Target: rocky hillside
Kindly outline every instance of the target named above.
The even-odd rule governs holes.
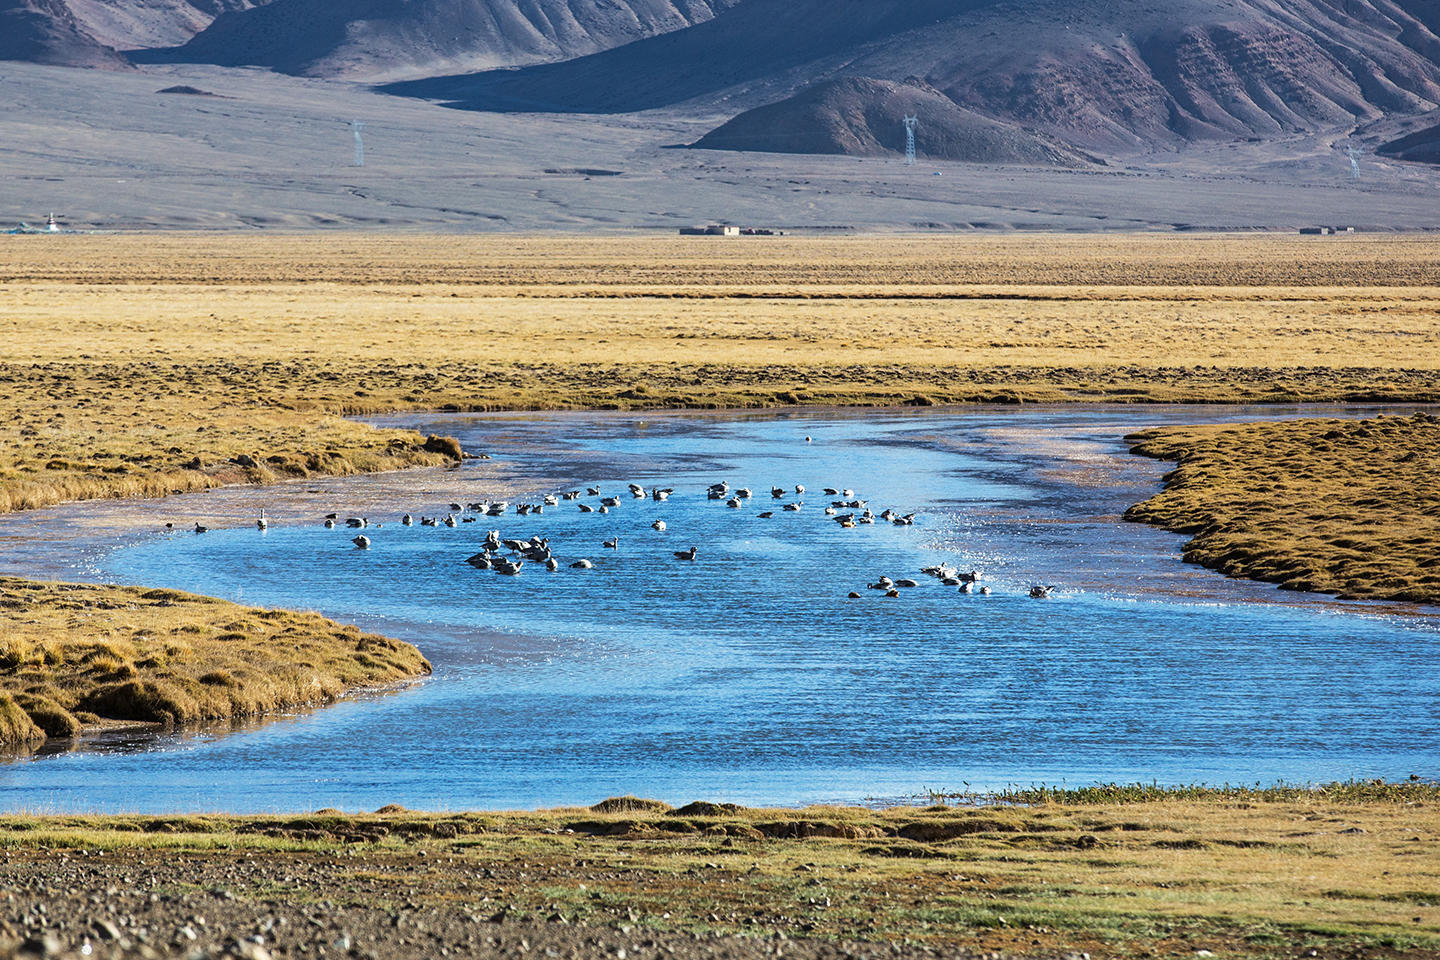
[[[15,60],[36,63],[111,69],[122,69],[128,66],[126,59],[113,47],[103,43],[85,29],[63,0],[0,0],[0,60]]]
[[[320,76],[377,77],[482,69],[573,58],[705,22],[740,0],[416,0],[278,0],[262,8],[224,15],[182,48],[152,52],[146,59],[266,66],[285,73]]]
[[[1088,158],[1011,124],[993,120],[957,105],[941,92],[916,79],[901,83],[863,78],[849,78],[818,83],[785,100],[743,113],[694,144],[696,148],[743,151],[880,156],[905,151],[904,117],[925,117],[916,130],[917,154],[926,158],[977,163],[1047,165],[1076,167],[1086,165]]]
[[[1070,0],[745,0],[706,23],[569,62],[508,71],[445,77],[393,87],[394,92],[437,98],[471,109],[624,112],[723,97],[751,106],[781,100],[816,80],[861,76],[897,81],[916,75],[961,106],[1093,150],[1122,151],[1219,138],[1272,138],[1354,124],[1395,113],[1419,113],[1440,103],[1440,5],[1432,0]]]

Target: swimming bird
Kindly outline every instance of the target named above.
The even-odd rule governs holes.
[[[543,499],[543,505],[548,506],[557,506],[560,499],[553,495],[546,495]]]
[[[197,522],[194,528],[194,534],[202,534],[208,532],[209,527],[201,525]]]
[[[854,518],[850,516],[837,518],[837,519],[842,529],[852,529],[856,527],[856,522]]]
[[[781,487],[771,487],[771,496],[775,499],[781,499],[786,495],[786,490]]]
[[[499,516],[505,513],[509,502],[501,501],[491,503],[487,506],[486,513],[487,516]]]
[[[698,552],[696,547],[692,546],[689,550],[683,551],[675,551],[674,555],[677,559],[687,561],[694,561]]]
[[[582,503],[578,505],[579,511],[583,513],[591,513],[595,512],[594,508]]]
[[[834,496],[838,495],[840,491],[835,488],[825,487],[822,491],[825,495],[830,496]]]
[[[841,491],[841,496],[848,498],[854,498],[854,490],[846,488]]]
[[[633,498],[642,499],[646,497],[646,493],[644,488],[637,484],[631,483],[628,486]]]
[[[450,511],[457,513],[463,512],[463,508],[461,504],[455,503],[451,503],[449,506]]]
[[[621,503],[620,497],[606,497],[601,500],[603,506],[610,507],[619,507]]]
[[[336,524],[334,519],[326,518],[323,524],[324,528],[329,529],[335,529]]]
[[[1043,585],[1033,585],[1030,591],[1029,596],[1036,599],[1045,599],[1050,597],[1054,587]]]
[[[452,514],[445,517],[444,523],[447,527],[454,528],[457,524],[456,518]]]
[[[867,588],[874,590],[886,590],[891,589],[894,585],[893,581],[887,576],[883,576],[875,583],[869,584]]]
[[[554,557],[548,557],[545,561],[545,565],[548,571],[554,572],[559,569],[559,563]]]
[[[573,569],[592,569],[594,566],[593,562],[588,559],[581,559],[569,565]]]
[[[352,541],[358,549],[363,550],[369,549],[371,542],[369,538],[363,535],[358,535],[352,539]]]
[[[964,582],[973,584],[978,582],[981,575],[978,570],[971,570],[969,573],[960,573],[959,578],[962,582]]]
[[[909,514],[902,517],[896,517],[892,518],[892,523],[897,526],[905,526],[914,525],[915,519],[915,514]]]
[[[919,586],[918,580],[908,579],[902,579],[894,581],[894,586],[898,588],[914,588]]]
[[[268,519],[266,518],[264,510],[262,508],[262,513],[260,518],[256,522],[257,529],[263,532],[268,529]]]
[[[988,586],[982,586],[980,589],[980,595],[987,596],[991,595],[991,588]]]
[[[728,482],[722,482],[711,485],[707,491],[707,498],[713,500],[720,500],[726,498],[730,488]]]
[[[743,501],[737,497],[727,501],[727,507],[734,509],[740,509],[743,505]]]
[[[591,487],[587,489],[587,495],[592,496],[601,496],[601,491],[599,487]]]
[[[886,592],[885,597],[888,598],[898,598],[900,595],[898,589],[894,589],[892,588]]]
[[[430,518],[422,516],[421,521],[420,519],[421,526],[438,527],[439,523],[438,518]]]
[[[580,491],[568,491],[563,494],[562,498],[567,501],[573,501],[578,499],[580,495]]]
[[[510,561],[503,558],[497,558],[494,563],[494,568],[496,572],[503,575],[512,576],[518,574],[524,565],[524,561]]]
[[[784,511],[793,512],[799,512],[803,505],[799,503],[793,503],[791,504],[786,504],[782,507]]]
[[[971,594],[974,590],[974,582],[962,582],[959,586],[959,592],[963,594]]]
[[[362,517],[352,517],[346,519],[346,526],[352,528],[363,528],[368,525],[368,521]]]
[[[794,489],[794,490],[797,495],[801,495],[805,492],[805,488],[803,485],[797,484]]]
[[[758,514],[757,515],[758,518],[766,519],[773,518],[774,514],[772,511],[766,511]]]
[[[602,547],[610,549],[618,549],[618,546],[620,538],[617,536],[602,543]]]
[[[335,520],[339,518],[337,513],[330,513],[325,515],[325,519]]]
[[[601,514],[608,514],[609,510],[609,507],[603,505],[598,508],[597,512]]]
[[[839,511],[833,506],[828,507],[824,508],[825,515],[834,517]]]
[[[408,527],[413,525],[413,519],[411,514],[407,513],[402,516],[401,521],[403,525]]]
[[[857,592],[851,591],[848,596],[848,599],[860,599],[861,595]]]
[[[469,557],[466,562],[470,565],[480,569],[491,569],[494,558],[487,552],[482,552]]]
[[[752,491],[748,488],[740,488],[735,493],[735,497],[739,499],[748,499],[752,497]]]
[[[663,532],[668,528],[665,521],[657,519],[651,525],[652,529]]]
[[[656,502],[666,501],[673,492],[673,488],[667,488],[663,489],[652,489],[652,496]]]

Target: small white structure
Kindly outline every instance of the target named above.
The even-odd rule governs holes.
[[[683,236],[710,236],[737,237],[741,236],[741,228],[737,226],[719,225],[711,225],[700,227],[681,227],[679,233]]]
[[[57,219],[53,212],[48,215],[46,226],[47,232],[56,233],[60,232],[60,227]]]

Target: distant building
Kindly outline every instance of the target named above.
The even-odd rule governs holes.
[[[1345,233],[1346,234],[1353,234],[1357,232],[1355,227],[1311,226],[1313,227],[1303,227],[1298,230],[1301,235],[1309,235],[1326,236]]]
[[[735,237],[741,236],[741,228],[737,226],[715,225],[710,225],[702,227],[681,227],[679,233],[683,236],[712,236]]]

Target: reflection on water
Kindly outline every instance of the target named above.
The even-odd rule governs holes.
[[[449,417],[419,424],[497,457],[456,471],[298,486],[277,500],[266,490],[227,491],[112,509],[148,513],[152,524],[219,515],[245,525],[208,534],[138,535],[71,519],[87,575],[319,611],[416,642],[436,667],[431,681],[393,696],[346,701],[327,709],[229,733],[191,732],[0,766],[0,806],[143,810],[373,808],[392,801],[415,807],[522,807],[587,802],[616,793],[768,803],[910,795],[924,788],[1121,780],[1244,782],[1406,775],[1428,767],[1440,729],[1440,678],[1431,668],[1437,627],[1429,613],[1299,597],[1180,565],[1177,537],[1118,521],[1124,508],[1154,491],[1163,465],[1128,456],[1119,437],[1152,423],[1244,417],[1242,409],[1030,410],[848,414]],[[573,503],[449,528],[399,526],[400,513],[443,515],[446,505],[592,485],[623,499],[609,514],[582,514]],[[504,578],[463,563],[496,526],[506,538],[548,537],[563,566]],[[824,514],[824,487],[851,488],[875,508],[920,513],[917,525],[841,527]],[[993,596],[963,595],[918,572],[941,561],[984,571]],[[318,518],[332,511],[370,516],[370,551],[352,549],[349,531],[321,529]],[[755,492],[738,510],[704,496],[718,479]],[[882,575],[922,581],[892,601],[865,587]],[[669,502],[630,499],[626,482],[675,487]],[[243,522],[265,504],[288,503],[265,535]],[[780,511],[769,489],[805,486],[801,512]],[[1060,585],[1049,602],[1025,595],[1035,582]],[[584,556],[596,568],[571,571],[567,562]],[[696,545],[693,564],[672,556]]]

